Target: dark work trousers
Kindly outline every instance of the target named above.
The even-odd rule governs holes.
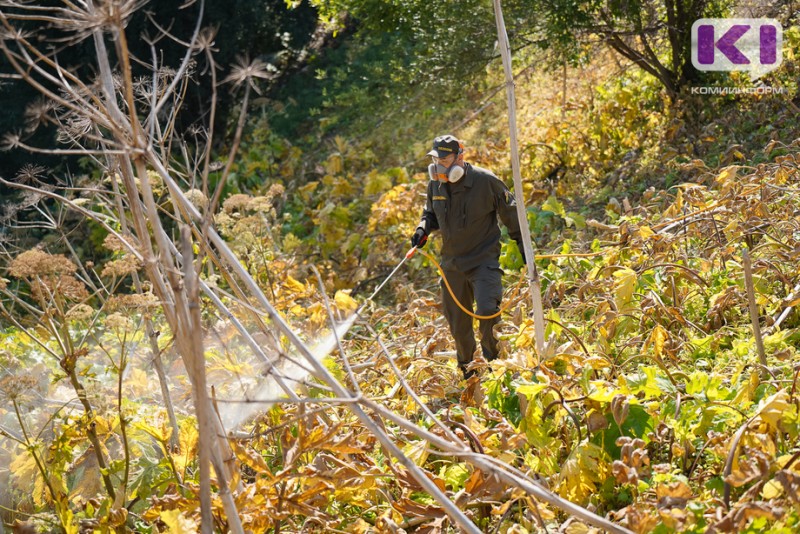
[[[473,311],[478,315],[487,316],[497,312],[502,298],[502,270],[498,267],[481,265],[469,271],[445,270],[444,274],[456,298],[467,310],[473,310],[473,302],[477,303],[477,310]],[[442,280],[440,284],[442,289],[444,313],[455,341],[458,363],[462,368],[472,361],[476,345],[473,328],[473,318],[460,309],[451,296]],[[479,321],[483,357],[488,361],[495,359],[498,353],[497,342],[493,335],[493,326],[500,321],[499,317],[492,319]]]

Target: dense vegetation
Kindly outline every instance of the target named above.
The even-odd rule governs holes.
[[[524,193],[546,308],[546,347],[537,354],[519,253],[514,244],[505,244],[501,258],[510,306],[497,329],[503,357],[462,383],[439,304],[437,273],[428,258],[417,254],[355,319],[353,312],[404,256],[424,198],[429,139],[445,130],[467,140],[467,158],[511,182],[503,79],[492,45],[493,15],[488,2],[457,1],[459,9],[436,11],[424,2],[314,2],[328,43],[277,74],[260,62],[220,63],[229,73],[220,86],[237,104],[224,111],[222,137],[211,143],[208,117],[184,132],[177,118],[158,119],[154,141],[162,158],[149,159],[128,183],[125,169],[89,152],[78,162],[0,171],[7,185],[0,298],[0,528],[47,532],[196,532],[200,527],[204,485],[202,440],[218,443],[226,465],[211,475],[213,524],[220,531],[237,528],[229,513],[234,506],[243,528],[256,532],[456,532],[453,516],[413,472],[416,468],[483,532],[588,532],[587,523],[481,467],[476,456],[519,471],[543,488],[635,532],[795,532],[800,524],[800,404],[796,360],[800,337],[797,204],[800,191],[799,31],[780,2],[770,14],[784,19],[784,65],[761,81],[784,94],[696,96],[681,88],[694,82],[685,65],[684,35],[659,35],[665,6],[729,14],[727,3],[667,2],[609,4],[510,2],[507,11],[515,54]],[[196,368],[186,356],[191,336],[202,339],[204,373],[228,439],[211,439],[204,433]],[[622,53],[610,35],[627,36],[644,31],[674,84]],[[202,216],[208,218],[278,315],[271,314],[211,241]],[[317,357],[353,398],[344,398],[277,324],[284,320]],[[197,303],[195,327],[188,337],[174,308],[184,300]],[[746,75],[707,76],[704,82],[748,88]],[[112,136],[99,127],[94,138],[68,137],[68,146],[91,147]],[[338,347],[330,326],[333,319],[355,324]],[[136,229],[138,198],[159,215]],[[146,124],[150,96],[142,83],[135,102]],[[174,178],[200,218],[170,188]],[[70,118],[63,109],[47,108],[42,117]],[[157,270],[175,245],[175,266]],[[382,434],[411,462],[397,461]],[[248,39],[245,5],[238,43]],[[187,291],[195,282],[208,289],[200,298]],[[185,40],[193,25],[185,22],[174,31]],[[363,407],[380,432],[358,415],[355,405]],[[312,41],[310,26],[293,47]],[[280,389],[280,379],[290,382],[295,398]],[[166,241],[168,254],[146,254]]]

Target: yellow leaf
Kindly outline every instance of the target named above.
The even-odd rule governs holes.
[[[403,451],[405,455],[419,466],[423,465],[429,456],[429,450],[427,441],[423,440],[419,440],[405,446]]]
[[[749,406],[755,394],[757,388],[760,383],[759,371],[753,370],[750,375],[746,386],[739,389],[739,390],[732,404],[738,406],[745,404]]]
[[[605,451],[597,445],[584,440],[572,451],[563,465],[558,478],[559,482],[558,490],[561,495],[574,502],[581,504],[598,491],[598,486],[606,479],[609,470],[608,463],[605,458]]]
[[[662,356],[664,344],[668,337],[667,331],[658,323],[653,330],[649,339],[648,343],[652,344],[656,357],[660,358]]]
[[[721,185],[735,178],[738,170],[738,166],[729,166],[724,168],[716,178],[717,183]]]
[[[335,293],[334,299],[336,306],[343,311],[348,312],[354,311],[358,308],[358,304],[346,291],[340,290]]]
[[[79,534],[79,529],[74,519],[74,515],[69,506],[59,507],[58,513],[61,524],[64,528],[66,534]]]
[[[172,432],[171,427],[162,420],[160,427],[154,425],[150,425],[145,419],[140,419],[133,423],[134,428],[144,431],[160,443],[164,443],[168,441]]]
[[[762,497],[767,500],[773,499],[778,497],[783,494],[783,486],[778,482],[774,480],[769,480],[764,486],[762,490]]]
[[[313,181],[297,189],[303,199],[306,201],[309,201],[313,192],[314,192],[319,184],[317,181]]]
[[[646,239],[656,234],[655,233],[649,226],[648,226],[644,225],[639,228],[639,234],[642,239]]]
[[[617,306],[619,310],[625,309],[630,302],[631,302],[637,280],[637,276],[636,272],[629,268],[624,268],[614,272],[613,276],[616,278],[615,289]]]
[[[194,419],[187,418],[179,424],[179,433],[180,453],[174,455],[174,461],[176,465],[176,469],[180,472],[185,472],[186,468],[194,461],[196,453],[196,448],[199,436],[197,428]]]
[[[182,511],[175,509],[177,510],[160,511],[160,519],[167,525],[167,531],[171,534],[193,534],[199,531],[199,525],[193,519],[186,517]]]
[[[267,476],[271,474],[270,470],[263,457],[251,448],[240,444],[235,440],[231,440],[231,445],[234,453],[240,462],[253,470],[263,476]]]
[[[375,170],[374,170],[367,176],[364,190],[364,194],[368,196],[382,193],[388,190],[392,187],[391,179],[390,177]]]
[[[325,307],[322,303],[316,302],[308,307],[307,309],[309,320],[313,323],[317,324],[321,324],[325,323],[328,319],[327,313]]]
[[[567,534],[590,534],[592,531],[588,526],[583,523],[575,521],[575,522],[570,523],[564,531]]]
[[[369,532],[373,532],[373,527],[368,523],[359,517],[355,522],[350,524],[348,528],[347,532],[354,534],[365,534]]]
[[[14,457],[10,465],[9,469],[15,481],[15,485],[20,488],[30,488],[34,483],[35,479],[38,475],[37,465],[35,460],[32,455],[27,452],[24,452]]]
[[[769,424],[771,428],[775,429],[783,414],[789,407],[787,391],[783,390],[762,401],[758,410],[758,414],[762,420]]]
[[[301,293],[305,291],[305,285],[300,282],[288,274],[286,279],[285,284],[288,288],[296,292],[300,292]]]

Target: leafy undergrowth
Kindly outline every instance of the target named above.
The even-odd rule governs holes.
[[[800,401],[796,395],[797,300],[799,235],[796,216],[800,155],[797,142],[791,147],[770,145],[765,154],[779,148],[788,153],[759,166],[710,169],[697,160],[681,168],[697,180],[678,186],[674,195],[656,193],[609,225],[584,251],[597,255],[571,255],[570,243],[558,251],[561,257],[540,260],[549,336],[546,353],[538,357],[532,347],[533,326],[525,314],[525,297],[512,275],[507,298],[518,299],[516,310],[497,327],[505,350],[502,358],[486,367],[479,362],[480,377],[459,385],[457,372],[447,354],[449,335],[437,309],[437,297],[409,290],[395,311],[378,310],[370,317],[406,381],[441,420],[475,449],[512,464],[569,499],[606,515],[637,532],[792,532],[798,528]],[[323,516],[339,528],[396,523],[405,528],[424,523],[435,531],[445,514],[402,472],[393,472],[364,431],[341,410],[344,429],[338,438],[326,437],[326,443],[355,442],[364,454],[349,457],[320,445],[289,475],[310,491],[321,473],[353,474],[344,485],[339,475],[324,481],[333,498]],[[406,452],[486,530],[553,528],[567,519],[557,511],[482,476],[479,471],[396,428],[392,431]],[[418,424],[438,430],[401,386],[372,335],[361,329],[346,347],[363,391],[398,412],[418,418]],[[767,365],[761,365],[750,318],[743,263],[745,248],[752,259],[754,294]],[[281,450],[275,438],[255,447],[255,451]],[[341,519],[350,507],[355,506],[350,521]],[[290,414],[272,412],[272,417],[287,418]],[[351,501],[354,492],[365,501]],[[298,438],[301,447],[315,448]]]
[[[547,347],[537,356],[520,273],[508,271],[506,298],[516,301],[497,328],[503,356],[493,363],[476,362],[477,376],[462,383],[449,351],[453,349],[433,291],[410,285],[396,289],[398,305],[370,307],[343,345],[347,360],[332,356],[326,362],[345,385],[354,378],[363,396],[441,437],[450,430],[474,450],[510,464],[559,494],[637,532],[794,532],[800,522],[799,408],[795,366],[800,320],[793,308],[798,302],[800,239],[796,208],[800,192],[798,141],[789,146],[773,143],[764,150],[771,163],[710,169],[697,159],[678,169],[695,179],[672,189],[646,195],[642,204],[623,210],[612,224],[588,223],[595,233],[593,241],[564,243],[555,255],[538,259],[547,313]],[[56,344],[38,348],[30,336],[8,329],[3,337],[4,366],[18,362],[0,383],[2,427],[12,504],[34,524],[76,524],[75,531],[127,527],[140,532],[193,531],[199,517],[195,464],[196,434],[191,416],[180,416],[179,450],[169,446],[170,430],[135,349],[144,339],[137,318],[143,313],[158,321],[151,300],[119,299],[100,316],[72,302],[87,298],[68,259],[39,252],[18,257],[2,287],[34,301],[54,284],[60,288],[59,306],[47,318],[68,325],[61,339],[93,331],[86,350],[72,353],[73,360],[52,358]],[[312,381],[302,389],[307,403],[243,404],[258,416],[233,434],[232,449],[239,462],[237,504],[245,527],[254,531],[443,532],[454,530],[441,507],[326,388]],[[552,531],[569,522],[576,533],[586,530],[575,520],[434,447],[389,419],[376,416],[394,441],[484,532]],[[327,311],[313,282],[289,256],[276,256],[268,220],[275,215],[272,197],[229,199],[217,225],[236,240],[254,273],[261,274],[274,302],[310,341],[325,334]],[[220,405],[232,400],[220,373],[248,380],[259,367],[244,359],[223,319],[207,316],[210,381],[221,389]],[[767,366],[761,365],[751,321],[743,262],[745,250],[751,258],[754,297]],[[70,402],[64,370],[80,382],[95,411],[82,413]],[[323,276],[340,317],[352,313],[357,303]],[[90,426],[111,462],[101,470],[85,436]],[[131,273],[122,256],[108,261],[103,276]],[[402,223],[383,216],[377,201],[375,227]],[[26,324],[29,334],[46,338],[48,325]],[[104,489],[105,475],[125,499],[115,501]],[[180,411],[181,371],[171,366]],[[434,422],[408,392],[413,391],[440,422]],[[384,194],[414,198],[413,187]],[[220,528],[224,528],[221,502],[215,501]],[[511,266],[515,252],[506,250],[503,263]],[[414,259],[416,269],[426,268],[422,259]]]

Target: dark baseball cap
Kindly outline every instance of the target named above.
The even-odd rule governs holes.
[[[440,158],[444,158],[452,154],[459,154],[461,151],[461,146],[457,138],[449,134],[441,136],[435,138],[433,144],[433,149],[426,155]]]

